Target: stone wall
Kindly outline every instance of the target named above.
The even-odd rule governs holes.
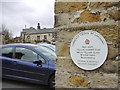
[[[56,88],[118,88],[118,67],[119,57],[120,53],[118,52],[119,44],[119,27],[118,23],[120,19],[119,11],[120,11],[119,7],[120,3],[116,2],[90,2],[93,0],[82,0],[86,2],[74,2],[74,0],[71,1],[73,2],[61,2],[64,0],[59,0],[61,1],[56,1],[55,6],[55,29],[57,34],[56,39],[56,46],[57,50],[56,52],[58,57],[56,61]],[[74,64],[71,58],[70,53],[70,44],[74,36],[80,32],[86,30],[91,30],[96,31],[102,35],[105,39],[107,41],[108,47],[108,55],[107,59],[103,65],[95,70],[89,71],[81,69]]]

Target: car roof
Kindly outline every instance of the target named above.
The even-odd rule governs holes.
[[[27,43],[16,43],[12,44],[6,44],[1,46],[29,46],[34,47],[38,46],[38,45]]]

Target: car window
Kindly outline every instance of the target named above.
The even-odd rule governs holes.
[[[46,63],[45,59],[44,59],[40,56],[38,54],[38,59],[41,60],[44,65]]]
[[[16,59],[20,59],[24,61],[30,62],[34,62],[32,61],[37,59],[37,53],[36,53],[33,51],[29,49],[20,47],[18,47],[16,48],[15,57]]]
[[[9,57],[7,58],[12,58],[13,56],[13,51],[12,53],[13,48],[11,47],[5,47],[7,48],[2,48],[2,56]]]
[[[51,53],[46,50],[41,46],[37,46],[39,47],[35,47],[35,49],[43,54],[43,55],[52,60],[56,60],[56,56],[52,53]]]
[[[42,61],[42,63],[45,63],[45,60],[35,52],[29,49],[20,47],[16,47],[15,58],[18,59],[29,62],[34,62],[32,61],[38,59]]]

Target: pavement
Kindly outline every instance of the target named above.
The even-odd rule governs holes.
[[[36,84],[30,83],[29,83],[18,81],[13,80],[3,79],[1,83],[0,81],[0,86],[2,83],[2,90],[25,90],[23,89],[28,90],[51,90],[47,88],[49,87],[45,85]]]

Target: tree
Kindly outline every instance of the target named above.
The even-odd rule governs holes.
[[[13,40],[12,35],[13,34],[9,32],[9,28],[8,30],[5,25],[2,24],[2,34],[3,34],[5,38],[4,37],[5,41],[6,45],[7,44],[12,42]]]

